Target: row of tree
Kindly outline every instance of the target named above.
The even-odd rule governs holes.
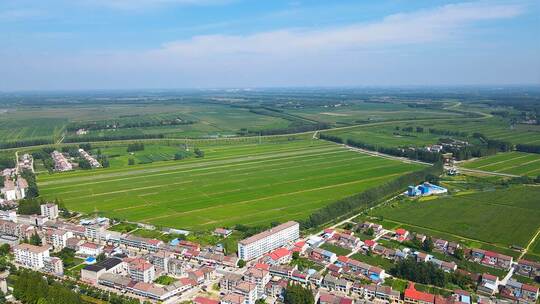
[[[470,277],[457,272],[446,273],[434,264],[429,262],[418,263],[414,258],[410,258],[397,262],[390,270],[390,274],[397,277],[411,281],[424,284],[444,287],[449,283],[457,285],[464,289],[468,288],[474,284]]]
[[[45,279],[41,273],[28,270],[22,270],[19,273],[13,286],[13,294],[16,299],[24,303],[33,304],[76,304],[83,303],[77,293],[60,283],[51,279]]]
[[[26,197],[29,198],[35,198],[39,196],[39,192],[37,184],[36,177],[32,170],[28,169],[23,169],[20,174],[22,178],[23,178],[27,181],[28,187],[26,191]]]
[[[516,150],[522,152],[533,153],[540,154],[540,145],[526,144],[517,144],[516,146]]]
[[[86,142],[111,141],[122,140],[145,139],[158,139],[165,138],[165,134],[119,134],[121,135],[113,134],[107,134],[102,136],[96,135],[88,135],[81,137],[66,137],[63,142],[69,143]]]
[[[144,143],[140,142],[138,143],[134,143],[128,144],[127,148],[127,152],[143,151],[144,149]]]
[[[154,120],[132,121],[127,122],[115,121],[105,121],[82,123],[73,123],[67,126],[67,130],[71,132],[76,131],[80,129],[93,130],[105,130],[110,129],[133,128],[137,128],[158,126],[179,125],[187,125],[194,124],[196,121],[185,120],[178,117],[172,119]]]
[[[303,228],[311,228],[319,226],[337,218],[342,217],[362,209],[366,209],[375,205],[385,198],[404,189],[411,184],[417,184],[426,180],[427,175],[438,175],[442,174],[443,168],[442,163],[437,163],[434,165],[421,170],[409,173],[381,184],[355,195],[341,199],[318,210],[311,214],[309,218],[301,222]]]

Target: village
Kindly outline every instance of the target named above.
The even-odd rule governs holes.
[[[178,236],[169,241],[137,235],[127,231],[115,231],[114,227],[123,223],[105,217],[63,216],[63,211],[57,203],[43,202],[39,207],[39,214],[19,214],[17,206],[19,201],[25,198],[29,185],[21,175],[27,170],[32,170],[32,157],[25,153],[18,161],[17,168],[5,169],[3,173],[2,202],[3,209],[0,213],[0,243],[9,245],[16,266],[52,275],[59,280],[70,280],[108,292],[148,301],[168,303],[191,302],[201,304],[246,304],[283,302],[286,291],[292,284],[302,286],[311,292],[316,303],[327,304],[380,303],[536,303],[540,290],[532,284],[523,283],[521,278],[532,280],[540,276],[540,263],[477,248],[467,248],[459,243],[401,229],[388,229],[377,223],[355,216],[316,233],[301,235],[300,224],[294,221],[286,222],[238,241],[237,254],[227,252],[221,244],[211,246],[184,239],[191,231],[168,229]],[[393,266],[406,262],[426,265],[463,281],[462,288],[450,290],[438,288],[439,292],[431,293],[425,290],[425,286],[396,273]],[[401,195],[409,198],[446,194],[448,189],[427,182],[414,186],[410,186]],[[459,266],[460,260],[502,271],[505,275],[498,276],[488,272],[472,272]],[[57,171],[71,170],[71,165],[63,153],[54,150],[51,154]],[[233,232],[232,228],[216,228],[211,234],[224,242]],[[82,149],[78,153],[95,168],[100,164]],[[0,275],[2,292],[9,294],[6,278],[8,274]],[[130,223],[143,229],[157,229],[152,226],[138,223]],[[394,282],[401,282],[404,288],[395,289]],[[81,263],[71,264],[69,259],[77,259]]]
[[[13,252],[15,265],[51,274],[61,279],[69,277],[61,258],[53,255],[68,248],[84,261],[75,277],[80,282],[102,289],[148,300],[172,303],[191,301],[195,303],[252,304],[261,299],[268,303],[282,302],[285,290],[292,283],[309,287],[318,303],[499,303],[516,301],[534,303],[538,300],[538,287],[516,281],[515,276],[533,277],[540,276],[540,263],[524,260],[515,261],[512,257],[490,251],[472,248],[463,248],[459,243],[433,238],[433,253],[452,256],[459,250],[468,261],[508,272],[504,278],[485,273],[470,273],[462,270],[453,262],[444,261],[427,252],[411,248],[395,249],[384,246],[384,242],[408,243],[414,241],[423,244],[430,236],[412,233],[404,229],[388,230],[381,225],[370,222],[349,223],[353,230],[330,227],[318,233],[301,238],[299,224],[292,220],[238,242],[238,255],[226,255],[219,246],[204,247],[194,242],[176,239],[167,243],[162,241],[109,230],[112,220],[105,218],[80,219],[78,223],[62,220],[57,204],[47,203],[40,206],[41,214],[19,215],[15,210],[1,211],[0,227],[1,241],[10,245]],[[380,257],[393,263],[409,259],[417,263],[429,263],[447,273],[460,272],[469,277],[476,287],[474,292],[457,289],[446,297],[417,290],[411,280],[403,293],[384,283],[394,278],[386,269],[354,259],[355,254]],[[222,238],[228,237],[233,231],[219,227],[212,233]],[[33,245],[25,241],[38,235],[42,243]],[[369,240],[355,234],[372,235]],[[349,253],[340,255],[339,248]]]

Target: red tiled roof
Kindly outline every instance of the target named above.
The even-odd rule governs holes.
[[[254,268],[262,270],[269,270],[270,266],[270,265],[263,263],[258,263],[254,265]]]
[[[496,281],[498,278],[499,277],[490,274],[484,273],[483,275],[482,273],[482,278],[488,280],[492,281]]]
[[[405,229],[401,228],[397,229],[396,230],[396,234],[400,235],[404,235],[407,231]]]
[[[288,249],[281,247],[283,248],[279,248],[268,254],[268,256],[274,260],[278,260],[282,258],[291,254],[291,250],[290,252]]]
[[[81,243],[80,247],[84,247],[92,249],[97,249],[98,247],[98,245],[94,243],[88,242],[86,242],[82,244]]]
[[[375,245],[376,243],[375,241],[371,240],[365,240],[364,242],[366,246],[371,247]]]
[[[345,256],[338,256],[338,261],[343,263],[347,263],[349,260],[349,258]]]
[[[435,296],[433,294],[417,291],[413,282],[409,282],[408,288],[405,291],[405,298],[420,301],[432,303],[434,303]]]
[[[539,288],[528,284],[523,284],[522,287],[522,289],[533,292],[536,292],[536,294],[539,290]]]

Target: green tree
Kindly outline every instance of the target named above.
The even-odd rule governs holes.
[[[135,164],[135,160],[133,158],[129,158],[128,161],[128,165],[134,165]]]
[[[10,252],[10,248],[11,249],[9,244],[3,244],[1,245],[0,246],[0,256],[4,256],[6,255]]]
[[[245,267],[246,263],[243,259],[240,259],[237,264],[238,266],[238,267],[242,268]]]
[[[199,148],[195,148],[194,151],[195,155],[197,158],[201,158],[204,157],[205,153],[204,155],[204,151],[200,150]]]
[[[431,238],[432,237],[429,237],[425,239],[422,245],[422,249],[427,252],[431,252],[433,250],[434,246],[433,242]]]
[[[96,258],[97,262],[100,262],[106,259],[106,256],[103,252],[99,254]]]
[[[284,301],[285,304],[314,304],[314,297],[312,292],[310,289],[306,288],[299,284],[289,284],[285,290]]]
[[[38,232],[34,232],[30,238],[29,243],[36,246],[41,246],[42,244],[42,242],[40,236],[36,233]]]
[[[460,260],[463,260],[464,256],[464,250],[460,247],[455,249],[453,254],[454,256],[455,257]]]

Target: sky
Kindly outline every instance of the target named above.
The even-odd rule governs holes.
[[[154,0],[0,0],[0,91],[32,90],[143,89],[291,87],[489,85],[540,85],[540,0],[445,1],[427,0]]]

